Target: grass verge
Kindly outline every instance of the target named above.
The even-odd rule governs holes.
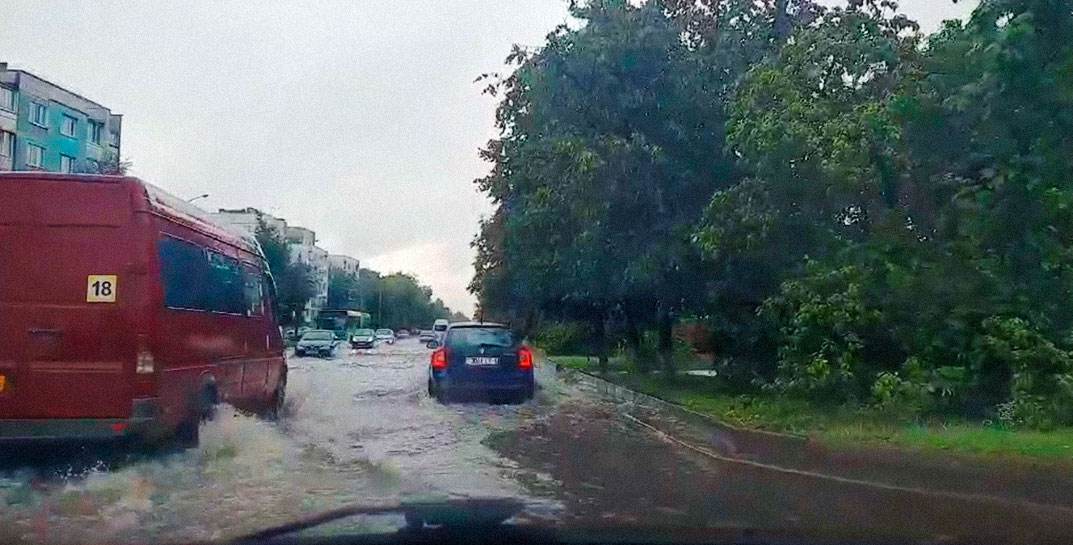
[[[771,395],[733,395],[720,392],[718,380],[708,377],[680,375],[669,381],[659,374],[643,375],[618,372],[604,378],[623,386],[676,403],[734,426],[806,435],[833,446],[886,446],[927,451],[959,453],[994,458],[1006,457],[1049,463],[1073,463],[1073,428],[1062,428],[1050,431],[1012,429],[955,418],[910,419],[866,408],[820,405],[804,400]],[[585,356],[550,357],[557,364],[592,372],[596,370],[595,361],[588,362]]]

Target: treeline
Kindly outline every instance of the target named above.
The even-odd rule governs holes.
[[[332,274],[329,279],[328,308],[361,310],[372,314],[373,326],[393,329],[410,328],[430,329],[434,321],[441,318],[453,321],[466,321],[466,316],[447,307],[440,298],[434,298],[431,288],[420,284],[414,276],[403,273],[383,275],[374,270],[361,268],[357,277],[343,274]]]
[[[672,328],[685,317],[706,323],[720,373],[730,388],[760,389],[825,401],[984,417],[1041,427],[1073,423],[1073,91],[1073,8],[1067,0],[983,0],[967,23],[950,23],[927,37],[888,0],[850,0],[845,8],[824,8],[807,0],[650,0],[639,7],[622,0],[592,0],[571,6],[580,25],[558,27],[539,51],[515,48],[508,59],[516,68],[508,77],[489,76],[488,92],[501,98],[496,118],[500,134],[482,153],[492,171],[477,182],[497,206],[474,243],[478,253],[472,289],[486,315],[544,328],[550,323],[582,322],[594,336],[594,352],[605,362],[611,344],[636,346],[647,332],[655,332],[664,371],[674,372]]]

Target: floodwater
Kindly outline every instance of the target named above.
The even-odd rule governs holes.
[[[279,424],[223,408],[214,421],[203,425],[199,447],[169,454],[149,454],[95,449],[91,451],[43,452],[0,469],[0,542],[130,542],[212,540],[232,538],[343,506],[471,497],[508,497],[524,499],[534,517],[554,517],[559,505],[550,499],[530,497],[514,477],[518,466],[481,443],[492,432],[512,428],[555,405],[553,389],[545,389],[537,400],[521,405],[491,405],[483,403],[442,405],[426,396],[426,370],[429,351],[415,340],[402,340],[395,345],[360,351],[341,349],[334,358],[289,358],[287,413]],[[381,530],[402,525],[401,519],[379,518],[332,525],[334,530]]]
[[[1073,543],[1073,506],[1065,500],[1071,494],[1025,491],[1024,483],[1046,487],[1046,479],[1024,480],[1002,471],[968,473],[959,463],[920,465],[895,457],[813,456],[793,442],[754,442],[689,425],[656,408],[607,399],[590,385],[558,377],[550,365],[537,363],[537,398],[521,405],[474,403],[439,404],[425,392],[429,351],[413,339],[371,350],[342,350],[333,358],[289,358],[288,400],[283,420],[277,424],[224,409],[203,428],[199,447],[170,453],[133,453],[116,449],[45,451],[0,467],[0,543],[175,542],[230,539],[342,507],[467,498],[515,498],[527,505],[512,521],[518,525],[551,526],[564,533],[583,532],[596,539],[628,538],[637,541],[647,530],[663,540],[776,542]],[[303,535],[394,531],[405,524],[402,515],[353,517],[306,531]],[[947,489],[968,475],[982,482],[952,495]],[[656,428],[685,440],[676,442]]]

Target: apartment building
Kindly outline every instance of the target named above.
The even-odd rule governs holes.
[[[109,172],[112,164],[118,164],[121,147],[122,116],[111,112],[109,108],[24,70],[9,68],[7,63],[0,62],[0,170],[40,170],[58,172]]]
[[[329,264],[329,271],[331,275],[337,273],[352,276],[356,278],[359,274],[360,264],[359,260],[350,256],[338,254],[332,254],[328,256]]]

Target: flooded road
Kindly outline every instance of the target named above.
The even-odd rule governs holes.
[[[341,350],[333,359],[290,358],[288,398],[284,420],[278,424],[224,410],[203,428],[200,447],[166,454],[133,454],[126,452],[46,452],[35,464],[10,464],[0,470],[0,542],[166,542],[228,539],[344,506],[471,497],[508,497],[523,500],[527,507],[515,522],[557,526],[565,531],[609,527],[658,527],[670,532],[729,530],[764,541],[765,530],[799,539],[940,542],[986,541],[1000,543],[1068,542],[1073,510],[920,494],[717,460],[637,425],[632,413],[659,424],[660,417],[647,409],[616,403],[582,385],[559,379],[549,365],[537,365],[539,390],[535,399],[522,405],[438,404],[425,393],[428,350],[412,339],[393,345],[365,351]],[[350,518],[309,532],[318,533],[389,531],[404,524],[399,516]]]
[[[406,499],[442,499],[471,496],[524,498],[537,517],[554,517],[559,505],[553,499],[530,497],[514,476],[518,466],[481,443],[491,433],[513,428],[556,405],[551,387],[539,399],[524,405],[459,404],[444,406],[427,397],[425,379],[429,351],[415,340],[400,340],[396,345],[358,351],[341,348],[334,358],[289,358],[288,396],[284,420],[277,424],[222,408],[215,420],[203,425],[199,447],[169,454],[134,454],[96,449],[90,452],[43,453],[47,458],[31,465],[10,464],[0,471],[0,542],[171,541],[226,539],[346,505],[384,503]],[[352,528],[399,526],[402,521],[353,521]]]

